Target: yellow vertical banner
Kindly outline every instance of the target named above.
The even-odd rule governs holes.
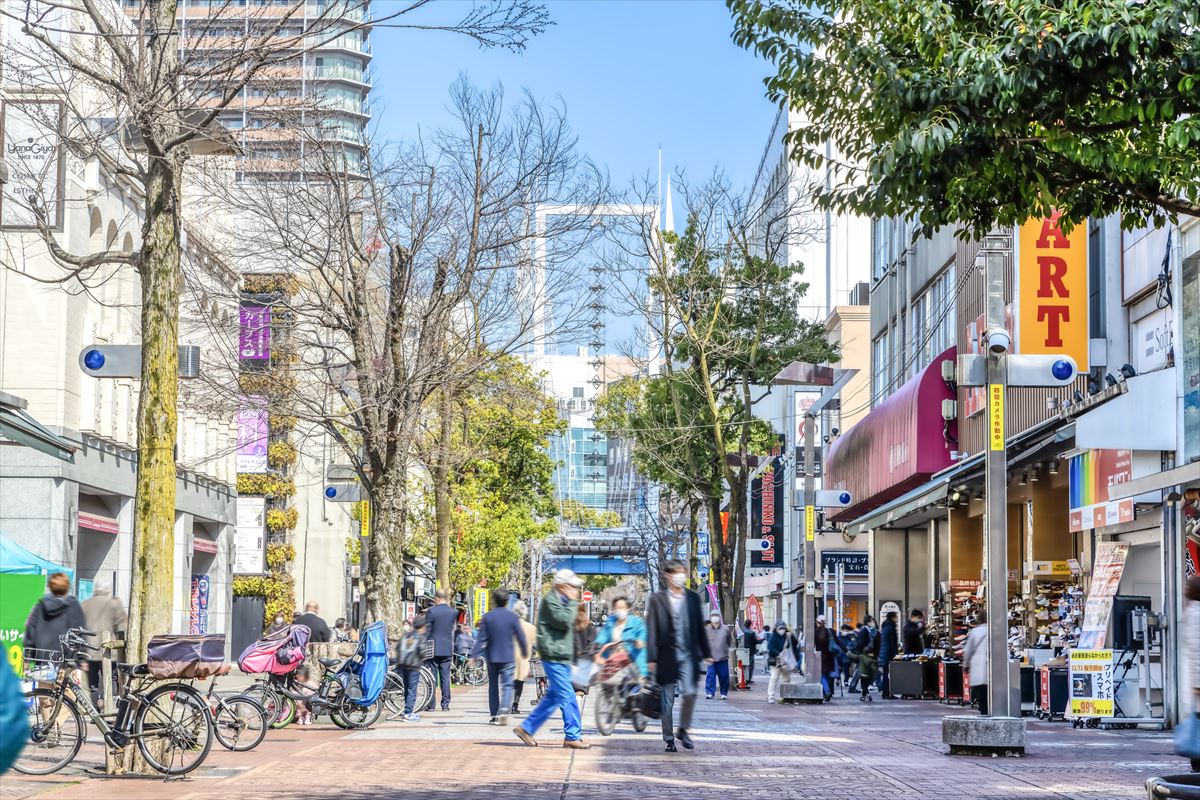
[[[370,533],[370,500],[364,500],[360,502],[360,537],[369,537]]]
[[[989,384],[989,434],[990,450],[995,451],[1003,451],[1005,447],[1005,399],[1004,386],[1000,384]]]
[[[805,525],[806,541],[811,542],[815,540],[815,516],[816,518],[815,506],[810,505],[805,507]]]
[[[488,592],[486,588],[476,588],[474,594],[473,615],[476,625],[488,611]]]
[[[1055,211],[1050,217],[1030,219],[1020,226],[1018,240],[1018,340],[1016,353],[1068,355],[1074,359],[1079,372],[1086,373],[1089,367],[1088,235],[1086,223],[1077,224],[1068,235],[1058,226],[1059,212]]]

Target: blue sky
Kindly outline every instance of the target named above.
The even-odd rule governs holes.
[[[766,63],[732,44],[730,16],[721,0],[550,0],[547,5],[555,24],[520,53],[482,49],[467,39],[437,32],[378,30],[372,34],[376,136],[391,139],[408,138],[419,129],[446,123],[447,89],[461,72],[481,86],[500,82],[511,97],[526,88],[543,100],[562,99],[582,150],[610,174],[615,187],[626,187],[631,179],[655,174],[658,148],[662,147],[665,168],[682,167],[696,180],[720,165],[739,188],[752,180],[774,116],[774,107],[765,99],[761,80],[769,71]],[[466,6],[450,0],[436,12],[458,14]],[[375,0],[376,15],[382,15],[393,0]]]

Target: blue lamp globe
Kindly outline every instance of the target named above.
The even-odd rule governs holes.
[[[843,504],[848,505],[851,501],[851,494],[848,492],[843,492],[839,494],[839,502]]]
[[[324,493],[327,498],[332,499],[336,497],[337,491],[335,487],[331,486],[326,488]]]
[[[91,349],[85,353],[83,361],[86,367],[90,370],[98,370],[103,367],[105,361],[105,357],[102,351],[97,349]]]
[[[1074,369],[1071,363],[1064,359],[1059,359],[1054,362],[1051,367],[1051,373],[1056,380],[1064,381],[1070,379],[1074,374]]]

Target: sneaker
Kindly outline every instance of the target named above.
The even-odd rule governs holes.
[[[773,699],[768,699],[767,702],[769,704],[775,704],[776,701]]]
[[[495,720],[495,724],[499,726],[508,726],[508,719],[507,715],[499,715]]]
[[[727,699],[727,695],[723,694],[719,696],[721,701],[726,701]]]
[[[674,741],[670,741],[665,743],[665,752],[672,753],[678,752],[678,749]]]
[[[419,722],[421,718],[420,715],[413,713],[415,714],[407,714],[402,717],[402,721],[407,722]]]
[[[498,725],[498,718],[496,717],[491,717],[488,722],[489,725]]]
[[[714,696],[713,694],[706,694],[706,696],[705,696],[707,700],[712,700]]]
[[[675,731],[675,738],[685,749],[690,750],[694,749],[694,743],[685,729],[680,728]]]

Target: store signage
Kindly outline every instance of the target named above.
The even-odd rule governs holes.
[[[113,518],[80,511],[78,514],[78,520],[77,524],[79,529],[92,531],[115,535],[119,533],[119,524],[117,520]]]
[[[815,534],[816,524],[815,519],[816,515],[814,506],[810,505],[804,508],[805,526],[805,537],[807,542],[813,542],[815,538]]]
[[[1068,577],[1074,573],[1069,562],[1065,560],[1060,561],[1037,561],[1033,562],[1033,572],[1037,575],[1060,577]]]
[[[778,446],[773,454],[775,456],[768,467],[751,481],[751,538],[759,537],[765,545],[750,552],[750,567],[755,569],[770,568],[782,569],[784,562],[784,540],[783,521],[784,499],[789,481],[779,454],[783,452],[784,437],[780,436]]]
[[[369,500],[364,500],[360,502],[360,537],[365,538],[370,537],[371,525],[371,506]]]
[[[1138,375],[1167,367],[1169,355],[1173,350],[1174,342],[1173,322],[1174,318],[1174,309],[1168,307],[1153,312],[1144,318],[1134,323],[1131,338],[1133,344],[1132,361]]]
[[[1128,543],[1112,542],[1099,542],[1096,547],[1091,586],[1085,605],[1080,637],[1078,644],[1081,649],[1100,649],[1105,645],[1112,609],[1113,599],[1119,586],[1129,548]]]
[[[217,541],[199,537],[193,537],[193,551],[210,554],[216,554],[219,550]]]
[[[208,633],[208,617],[210,586],[210,577],[205,574],[194,574],[191,580],[191,598],[189,622],[189,633],[193,635],[202,635]]]
[[[473,616],[476,626],[488,610],[488,592],[486,588],[479,587],[474,590]]]
[[[843,574],[845,578],[856,577],[865,577],[870,575],[870,551],[822,551],[820,555],[820,566],[822,575],[826,572],[832,577],[836,575],[836,568],[839,563],[843,565]]]
[[[270,360],[270,340],[271,308],[256,304],[245,304],[240,307],[239,356],[243,362],[265,362]]]
[[[1004,388],[1002,384],[989,384],[990,397],[989,406],[989,434],[990,450],[995,451],[1003,451],[1005,447],[1005,432],[1004,425],[1005,403]]]
[[[752,595],[746,600],[746,617],[752,629],[757,632],[762,632],[764,628],[764,621],[760,602],[756,596]]]
[[[1070,716],[1078,718],[1095,717],[1112,717],[1114,710],[1113,651],[1100,649],[1075,649],[1070,652],[1069,661],[1070,683]]]
[[[264,518],[265,514],[265,498],[252,496],[239,496],[236,500],[236,516],[234,532],[234,553],[232,570],[233,574],[262,574],[264,570],[265,546]]]
[[[37,218],[33,210],[36,206],[45,210],[47,226],[54,230],[60,230],[62,225],[63,190],[65,177],[61,135],[64,117],[62,104],[58,101],[42,100],[7,101],[0,117],[3,146],[0,156],[9,168],[9,177],[0,194],[0,228],[28,229],[37,227]]]
[[[0,573],[0,596],[4,599],[0,606],[0,646],[3,650],[4,659],[18,675],[23,673],[24,648],[22,643],[26,622],[33,607],[44,594],[46,587],[46,577],[40,574],[28,575],[9,573]],[[6,668],[2,663],[0,669]]]
[[[261,396],[246,396],[242,401],[236,416],[237,432],[236,468],[239,473],[266,473],[268,466],[268,412],[266,408],[266,399]]]
[[[1132,450],[1090,450],[1069,459],[1069,530],[1075,532],[1132,521],[1134,517],[1134,505],[1132,497],[1113,501],[1110,494],[1113,488],[1132,480]]]
[[[1067,235],[1059,225],[1060,212],[1056,211],[1049,218],[1029,220],[1020,226],[1018,238],[1017,271],[1018,324],[1017,351],[1026,354],[1055,354],[1072,356],[1080,373],[1089,370],[1088,269],[1087,260],[1088,238],[1086,223],[1077,225]]]

